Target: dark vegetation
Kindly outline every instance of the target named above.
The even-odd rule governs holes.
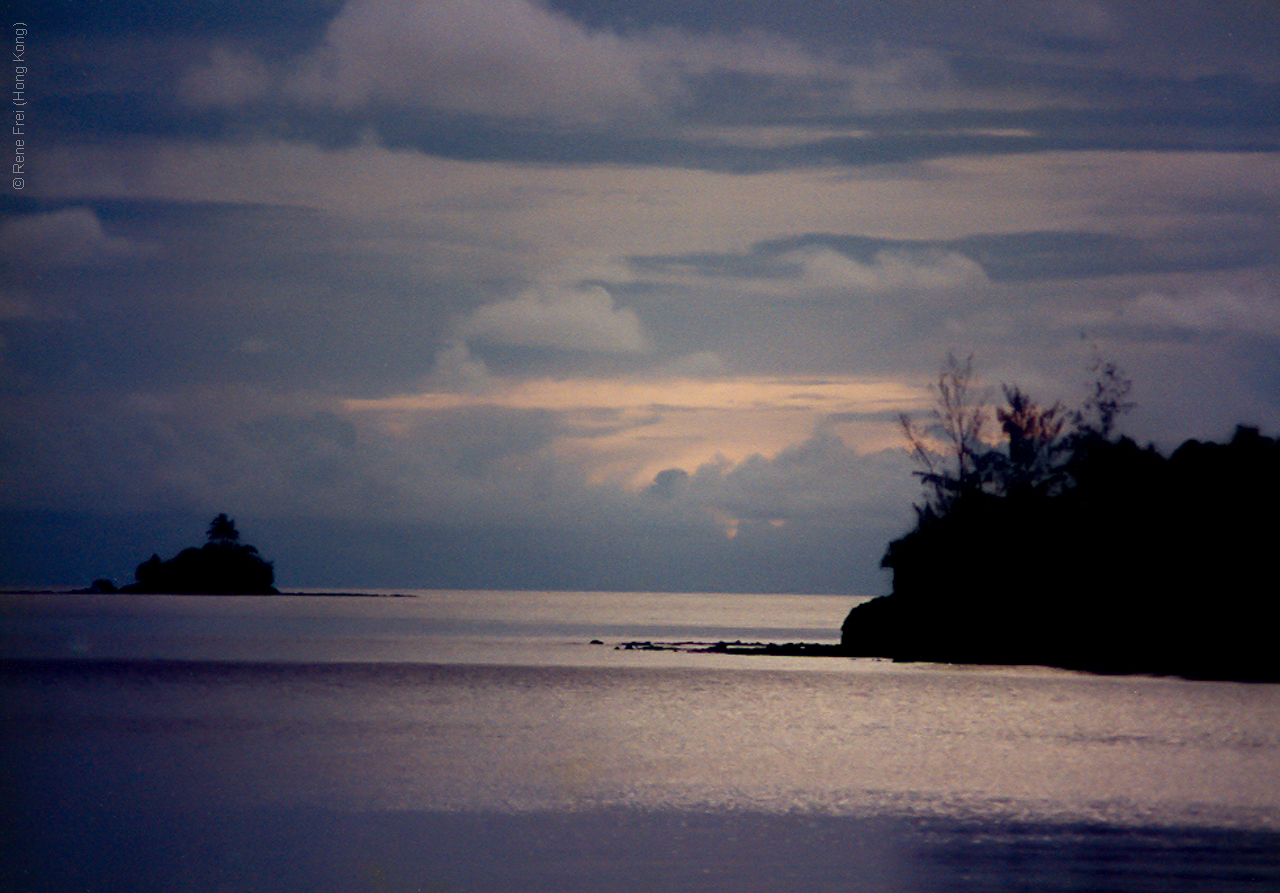
[[[162,560],[155,553],[135,569],[135,582],[116,589],[109,580],[96,580],[91,591],[107,592],[191,594],[276,594],[273,564],[261,558],[254,546],[240,542],[240,535],[233,520],[225,514],[219,514],[210,523],[204,545],[184,549],[171,559]]]
[[[902,418],[924,490],[913,529],[889,545],[881,564],[892,571],[892,593],[853,608],[842,626],[842,648],[847,655],[964,663],[1036,664],[1111,673],[1151,673],[1215,679],[1280,681],[1274,606],[1280,601],[1275,562],[1280,504],[1280,441],[1242,426],[1227,443],[1185,442],[1169,455],[1114,433],[1117,422],[1128,408],[1129,383],[1112,364],[1098,363],[1094,391],[1078,410],[1039,405],[1017,387],[1006,386],[994,420],[1002,437],[994,437],[989,409],[973,389],[972,362],[950,359],[939,379],[933,423],[922,428]]]

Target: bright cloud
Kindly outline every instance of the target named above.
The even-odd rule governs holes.
[[[562,432],[547,450],[595,482],[614,481],[633,487],[644,486],[662,469],[675,466],[690,470],[712,461],[742,461],[753,455],[772,456],[809,437],[816,427],[841,419],[835,426],[860,451],[876,451],[899,443],[896,412],[918,409],[927,403],[928,391],[916,384],[885,378],[849,378],[812,379],[742,376],[713,378],[670,375],[659,377],[492,380],[483,395],[439,389],[383,398],[344,401],[344,410],[392,432],[412,432],[420,419],[477,406],[520,412],[551,412],[561,419]]]
[[[1280,298],[1272,291],[1239,292],[1216,290],[1206,293],[1177,297],[1153,291],[1144,292],[1125,305],[1121,312],[1122,320],[1133,325],[1166,329],[1197,335],[1233,335],[1280,337]]]
[[[478,391],[487,391],[493,381],[486,364],[482,358],[473,355],[464,341],[454,340],[436,354],[431,378],[447,390]]]
[[[272,95],[343,110],[385,106],[515,118],[543,117],[568,122],[621,122],[639,115],[654,124],[693,101],[702,86],[728,74],[774,81],[788,91],[815,91],[813,114],[992,105],[994,96],[962,90],[945,54],[923,47],[878,47],[855,58],[760,29],[685,30],[674,26],[619,30],[589,27],[532,0],[349,0],[329,23],[322,44],[284,67],[237,47],[217,46],[182,75],[177,91],[181,100],[195,106],[237,107]]]
[[[505,345],[528,346],[601,353],[640,354],[651,350],[651,341],[635,311],[618,305],[604,288],[593,287],[581,289],[539,289],[527,291],[514,298],[482,306],[472,313],[459,327],[460,335],[469,338],[478,338]]]
[[[346,108],[371,103],[389,103],[504,116],[544,115],[580,119],[623,108],[635,109],[650,104],[650,88],[642,75],[635,50],[615,34],[590,31],[538,4],[517,0],[351,0],[330,24],[324,46],[306,60],[288,86],[289,92],[301,98],[331,102]]]
[[[842,288],[870,292],[892,291],[908,289],[923,290],[937,290],[984,283],[987,278],[981,266],[963,255],[953,252],[936,252],[913,256],[902,252],[883,250],[876,252],[870,263],[862,263],[830,248],[816,248],[785,255],[780,259],[798,262],[801,269],[801,284],[815,288]]]

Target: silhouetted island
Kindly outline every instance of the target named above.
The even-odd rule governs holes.
[[[95,581],[90,591],[101,592],[192,594],[279,594],[274,585],[274,570],[272,562],[263,559],[254,546],[240,542],[240,535],[233,520],[225,514],[219,514],[210,523],[205,544],[199,547],[186,548],[170,559],[162,560],[155,553],[135,569],[135,581],[118,589],[108,580]]]
[[[1114,422],[1126,409],[1129,386],[1112,365],[1103,366],[1092,397],[1079,411],[1039,406],[1017,388],[1006,387],[996,418],[1005,436],[998,447],[986,436],[987,410],[970,392],[971,362],[952,361],[940,380],[933,426],[920,430],[903,418],[926,494],[913,529],[889,545],[881,564],[892,571],[892,593],[854,607],[841,627],[845,655],[959,663],[1035,664],[1106,673],[1142,673],[1238,681],[1280,681],[1280,655],[1271,608],[1280,593],[1273,556],[1280,531],[1280,442],[1242,425],[1227,444],[1187,441],[1169,455],[1112,434]]]

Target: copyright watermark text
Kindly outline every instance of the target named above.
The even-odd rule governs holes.
[[[13,40],[11,49],[12,83],[11,104],[13,111],[11,134],[13,142],[12,186],[16,191],[25,188],[25,182],[28,150],[27,121],[27,49],[28,25],[19,22],[12,25]]]

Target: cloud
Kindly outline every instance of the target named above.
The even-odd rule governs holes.
[[[644,77],[635,48],[611,32],[590,30],[536,3],[514,0],[351,0],[330,23],[323,46],[304,60],[286,86],[289,93],[303,100],[331,103],[340,108],[385,104],[508,117],[543,116],[578,120],[626,109],[641,109],[652,103],[651,88]]]
[[[514,298],[483,306],[474,311],[458,328],[462,337],[477,338],[499,344],[613,354],[642,354],[652,349],[650,338],[634,310],[617,306],[611,295],[600,286],[580,289],[538,289],[527,291]]]
[[[723,361],[717,353],[710,351],[700,351],[663,362],[652,370],[653,377],[663,379],[695,379],[700,378],[711,379],[724,377],[727,371]]]
[[[669,500],[676,496],[687,484],[690,476],[685,470],[677,468],[668,468],[657,473],[649,486],[645,488],[644,493],[649,496],[664,500]]]
[[[1128,324],[1195,335],[1237,335],[1257,337],[1280,337],[1280,298],[1273,292],[1260,290],[1247,292],[1216,290],[1205,293],[1178,297],[1155,291],[1144,292],[1121,307],[1121,319]]]
[[[879,112],[901,109],[963,108],[996,104],[994,95],[971,90],[962,91],[948,60],[940,52],[918,48],[887,53],[881,50],[873,61],[850,71],[847,90],[854,109],[864,112]]]
[[[95,211],[85,207],[69,207],[57,211],[12,217],[0,224],[0,253],[12,265],[26,267],[79,267],[99,265],[118,259],[145,254],[151,249],[128,239],[108,234]]]
[[[1000,105],[994,93],[962,89],[946,55],[930,48],[873,41],[855,51],[817,50],[813,40],[800,41],[766,30],[725,24],[719,28],[635,27],[614,29],[589,26],[532,0],[349,0],[329,23],[320,45],[289,59],[266,59],[242,45],[214,44],[177,79],[176,96],[187,106],[247,110],[254,104],[270,106],[274,115],[296,116],[303,108],[334,110],[339,117],[359,112],[381,119],[374,129],[426,146],[446,122],[413,123],[414,112],[574,125],[610,123],[609,138],[624,132],[680,133],[693,139],[685,150],[704,144],[785,144],[802,142],[796,124],[816,125],[811,142],[851,132],[845,121],[834,130],[826,124],[847,114]],[[758,127],[780,114],[788,120],[780,137]],[[555,138],[540,127],[535,141]],[[317,126],[299,117],[301,131]],[[444,143],[467,140],[458,133]]]
[[[907,527],[911,502],[918,495],[905,450],[897,447],[864,454],[849,447],[843,439],[821,425],[806,439],[770,456],[754,454],[735,462],[723,459],[702,464],[691,474],[674,467],[657,472],[643,494],[662,503],[704,512],[715,519],[727,537],[739,537],[748,527],[771,528],[791,537],[850,535],[851,528],[859,528],[848,542],[849,547],[868,551],[863,563],[872,568],[884,543]]]
[[[456,339],[451,341],[437,353],[433,365],[431,376],[433,382],[446,390],[458,390],[478,392],[485,392],[495,383],[483,358],[473,356],[465,342]]]
[[[966,256],[953,252],[934,251],[914,253],[884,249],[877,251],[869,262],[861,262],[830,248],[818,247],[799,251],[779,258],[784,262],[791,261],[799,264],[801,284],[813,288],[843,288],[868,292],[947,289],[984,283],[988,280],[981,266]]]
[[[786,520],[839,509],[844,510],[877,494],[862,483],[871,467],[891,457],[896,470],[902,471],[905,454],[900,450],[868,457],[859,454],[847,446],[841,438],[829,432],[820,430],[807,440],[784,450],[774,457],[753,455],[736,464],[714,463],[703,465],[690,478],[689,487],[710,503],[737,516]],[[910,483],[910,473],[891,476]],[[842,486],[832,487],[834,481],[842,481]]]
[[[559,421],[554,437],[540,445],[541,458],[596,486],[609,482],[627,491],[644,487],[664,468],[679,467],[691,471],[706,463],[740,462],[753,455],[775,456],[809,436],[821,424],[861,450],[878,450],[900,441],[895,412],[919,407],[927,394],[923,387],[888,378],[810,378],[659,376],[652,373],[640,376],[505,379],[494,374],[481,392],[448,391],[441,385],[420,392],[380,398],[344,400],[344,411],[395,437],[419,430],[430,420],[483,407],[488,412]]]
[[[865,59],[852,62],[835,52],[817,53],[810,45],[759,29],[687,30],[670,26],[626,31],[590,27],[530,0],[350,0],[329,24],[322,45],[299,59],[282,83],[286,97],[345,109],[392,106],[511,118],[545,117],[578,122],[641,112],[671,112],[709,102],[708,108],[723,107],[720,85],[751,79],[780,99],[825,119],[834,113],[968,104],[943,54],[919,47],[891,49],[876,43]],[[237,49],[214,47],[208,59],[191,67],[182,78],[179,96],[197,104],[240,105],[273,89],[277,80],[264,62]]]
[[[206,59],[194,64],[181,75],[176,88],[178,100],[190,106],[203,107],[235,107],[266,98],[276,85],[276,79],[263,60],[247,50],[214,45],[210,50]]]
[[[1012,30],[1025,32],[1027,36],[1048,42],[1055,38],[1060,40],[1095,41],[1109,40],[1118,37],[1121,25],[1115,13],[1097,0],[1036,0],[1008,10],[1008,23]]]
[[[893,240],[854,235],[812,234],[756,244],[743,254],[709,253],[670,256],[632,257],[631,262],[636,271],[671,282],[698,282],[704,288],[709,280],[721,280],[720,287],[725,285],[802,301],[814,295],[835,292],[870,294],[906,292],[940,292],[991,284],[983,265],[943,242]]]

